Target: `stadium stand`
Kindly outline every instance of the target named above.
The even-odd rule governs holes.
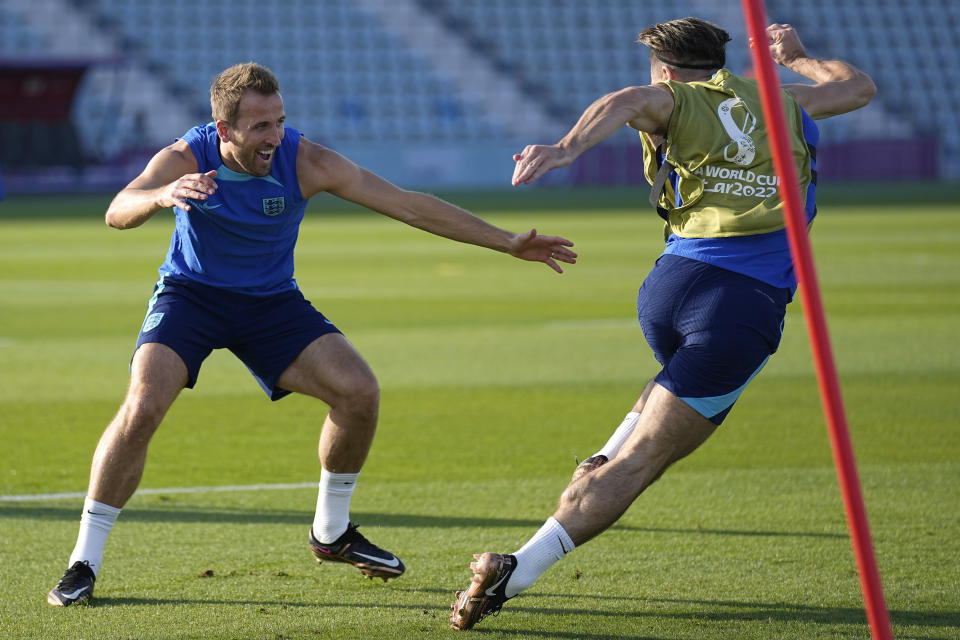
[[[274,69],[280,78],[290,122],[310,137],[338,148],[383,150],[418,146],[504,149],[530,142],[549,142],[562,134],[593,99],[608,91],[649,81],[645,49],[633,43],[638,30],[648,24],[685,15],[700,15],[726,27],[735,40],[729,46],[728,67],[735,72],[751,71],[739,3],[679,0],[667,4],[617,0],[165,0],[0,0],[0,60],[72,55],[96,58],[78,93],[73,118],[87,157],[102,162],[145,148],[156,148],[209,115],[207,89],[214,74],[237,61],[256,60]],[[954,106],[960,102],[960,67],[950,64],[960,50],[960,4],[954,0],[808,0],[768,0],[769,19],[793,24],[818,55],[845,57],[871,73],[880,88],[876,101],[856,116],[823,123],[823,142],[834,145],[859,140],[936,140],[940,147],[933,169],[940,178],[960,178],[960,127]],[[43,15],[67,15],[69,20],[37,20],[28,9],[44,4]],[[627,129],[610,140],[613,145],[633,145],[632,134]]]
[[[870,73],[878,87],[877,99],[858,118],[839,118],[823,127],[826,138],[839,141],[851,138],[929,138],[939,142],[939,173],[941,178],[960,179],[960,120],[955,105],[960,104],[960,67],[953,62],[960,52],[960,3],[953,0],[912,0],[900,2],[889,0],[811,0],[803,2],[788,0],[767,1],[769,14],[796,27],[809,43],[810,48],[824,57],[844,57]]]
[[[694,13],[693,3],[681,1],[659,6],[627,0],[606,0],[602,2],[579,2],[571,0],[418,0],[419,4],[439,18],[447,28],[458,33],[471,44],[478,57],[490,59],[496,68],[509,77],[527,93],[546,105],[546,110],[568,128],[591,102],[599,96],[625,86],[649,83],[649,63],[643,48],[632,43],[642,25]],[[716,8],[703,14],[715,19]],[[743,58],[742,52],[737,51],[731,59]],[[631,136],[625,129],[621,136]]]
[[[470,139],[500,135],[496,124],[479,113],[475,105],[462,100],[448,77],[434,72],[430,64],[378,22],[377,16],[348,0],[276,3],[276,11],[265,10],[263,0],[144,3],[130,0],[88,0],[83,3],[102,25],[124,36],[126,50],[142,57],[173,93],[191,105],[191,113],[209,119],[207,90],[214,75],[232,63],[254,59],[275,70],[281,80],[288,116],[304,133],[316,139],[352,142],[377,140]]]

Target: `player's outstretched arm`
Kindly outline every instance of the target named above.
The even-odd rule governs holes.
[[[297,168],[302,194],[306,197],[325,191],[415,227],[443,237],[500,251],[524,260],[543,262],[559,273],[563,272],[558,262],[575,263],[577,255],[570,248],[574,243],[562,237],[538,235],[535,229],[519,235],[497,227],[461,208],[431,195],[402,189],[371,172],[358,166],[338,153],[301,138]]]
[[[116,195],[108,208],[105,218],[108,225],[121,230],[140,226],[159,211],[176,205],[185,210],[191,209],[186,199],[204,200],[218,188],[214,179],[216,171],[199,174],[196,160],[187,143],[180,140],[158,152],[149,162],[143,172]]]
[[[512,181],[513,186],[532,182],[551,170],[569,165],[586,150],[607,138],[625,125],[656,135],[665,135],[674,103],[672,95],[663,85],[628,87],[601,97],[588,107],[571,130],[555,145],[531,145],[512,157],[516,163]]]
[[[776,63],[814,81],[815,85],[789,84],[784,86],[811,117],[820,119],[848,112],[866,106],[876,93],[876,87],[868,75],[847,62],[839,60],[823,60],[809,57],[794,28],[788,24],[773,24],[767,28],[771,56]]]

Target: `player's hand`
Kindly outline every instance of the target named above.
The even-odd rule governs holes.
[[[797,58],[805,58],[807,55],[798,35],[792,26],[788,24],[772,24],[767,28],[768,42],[771,55],[775,63],[785,66]]]
[[[192,209],[187,202],[188,199],[205,200],[217,190],[218,186],[214,179],[217,173],[216,169],[205,173],[187,174],[162,189],[158,195],[157,202],[161,209],[176,206],[186,211]]]
[[[566,150],[556,145],[529,145],[519,154],[514,154],[513,158],[516,163],[512,181],[513,187],[522,183],[529,184],[550,170],[556,168],[564,167],[570,164],[574,158],[568,156]]]
[[[536,229],[531,229],[528,233],[515,235],[511,243],[509,253],[515,257],[526,260],[543,262],[558,273],[564,273],[557,261],[575,265],[577,254],[568,248],[573,246],[573,242],[562,237],[537,235]]]

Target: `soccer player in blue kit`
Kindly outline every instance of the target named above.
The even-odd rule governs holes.
[[[397,556],[370,543],[349,520],[349,505],[355,482],[372,443],[378,415],[379,386],[370,368],[341,332],[303,297],[293,277],[293,253],[308,198],[325,191],[433,234],[507,253],[523,260],[542,262],[561,273],[559,262],[575,263],[570,240],[535,233],[514,234],[491,225],[464,210],[426,194],[403,190],[285,126],[284,105],[275,76],[261,64],[245,63],[225,69],[211,84],[212,123],[194,128],[151,158],[144,171],[115,196],[106,213],[107,225],[121,230],[140,226],[160,211],[173,207],[177,224],[131,360],[129,389],[120,410],[104,432],[95,451],[78,539],[64,576],[48,594],[49,604],[62,607],[90,600],[108,533],[141,479],[149,441],[182,388],[193,388],[203,361],[213,349],[228,348],[243,362],[273,401],[293,392],[314,396],[330,406],[319,440],[321,471],[316,515],[307,540],[317,560],[350,563],[369,577],[395,578],[406,570]]]
[[[724,69],[727,32],[698,18],[686,18],[651,26],[637,40],[650,48],[651,85],[626,88],[602,97],[589,106],[571,131],[556,145],[532,145],[515,156],[514,185],[530,183],[552,169],[568,165],[582,153],[626,125],[638,130],[644,147],[645,175],[654,186],[651,199],[666,222],[666,247],[639,291],[637,309],[643,334],[663,369],[643,390],[638,400],[603,448],[578,466],[554,513],[527,543],[513,554],[476,554],[470,586],[456,594],[451,616],[452,628],[466,631],[529,586],[564,555],[609,528],[668,466],[694,451],[718,428],[749,381],[756,375],[779,345],[786,308],[796,287],[778,190],[755,81],[736,76]],[[787,120],[809,221],[813,220],[817,129],[812,121],[862,108],[876,92],[870,77],[843,61],[810,58],[790,25],[774,24],[767,28],[771,54],[776,62],[815,82],[783,86]]]

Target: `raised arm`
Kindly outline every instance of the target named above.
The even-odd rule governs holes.
[[[107,210],[105,220],[109,226],[119,229],[126,229],[140,226],[160,210],[176,206],[189,211],[190,205],[185,201],[190,198],[204,200],[218,188],[214,180],[216,171],[199,174],[196,160],[187,143],[180,140],[159,151],[149,162],[143,172],[116,195]]]
[[[512,181],[513,185],[532,182],[550,170],[567,166],[586,150],[607,138],[625,125],[656,135],[665,135],[674,104],[672,93],[663,85],[653,85],[629,87],[606,95],[597,100],[586,109],[572,129],[555,145],[528,145],[521,153],[512,156],[516,164]]]
[[[876,93],[876,87],[868,75],[847,62],[839,60],[824,60],[809,57],[795,30],[789,24],[772,24],[767,30],[770,41],[770,52],[775,62],[814,81],[814,85],[798,84],[787,84],[782,87],[792,94],[803,109],[814,119],[820,119],[848,112],[866,106]]]
[[[302,138],[298,153],[297,170],[302,194],[306,197],[325,191],[412,226],[443,237],[500,251],[525,260],[543,262],[559,273],[563,272],[557,261],[573,264],[578,256],[568,248],[574,245],[571,241],[559,237],[538,235],[535,229],[522,234],[516,234],[494,226],[465,210],[428,194],[401,189],[373,173],[358,166],[336,152]]]

